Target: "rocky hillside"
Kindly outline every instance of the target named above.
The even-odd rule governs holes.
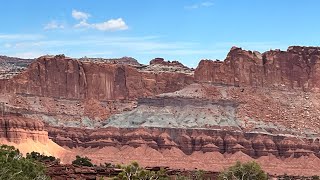
[[[24,59],[11,57],[5,56],[0,56],[0,79],[8,79],[18,74],[26,68],[33,60],[34,59]]]
[[[129,162],[133,160],[141,161],[144,166],[161,165],[176,168],[202,168],[210,171],[214,169],[222,170],[224,166],[239,160],[245,161],[255,159],[270,173],[286,174],[304,173],[308,176],[320,171],[318,167],[320,144],[319,140],[320,126],[320,107],[319,80],[320,47],[304,47],[292,46],[287,51],[273,50],[262,53],[243,50],[234,46],[224,61],[201,60],[195,71],[176,61],[166,61],[161,58],[153,59],[149,65],[139,65],[130,59],[124,63],[113,63],[113,61],[78,60],[62,56],[44,56],[31,63],[25,70],[9,79],[0,80],[0,99],[8,114],[20,114],[26,122],[38,120],[44,123],[49,138],[66,149],[61,157],[66,162],[70,162],[70,154],[84,154],[89,156],[96,162],[111,161],[115,163]],[[34,141],[38,141],[20,131],[15,131],[18,137],[29,137]],[[16,141],[4,133],[2,137],[8,141]],[[208,158],[213,160],[220,159],[222,163],[206,162]],[[9,122],[10,116],[7,116],[5,122]],[[33,129],[27,124],[25,129]]]

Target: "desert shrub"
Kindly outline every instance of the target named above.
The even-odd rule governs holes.
[[[175,179],[178,180],[192,180],[192,178],[191,177],[179,174],[177,175],[176,175]]]
[[[161,168],[160,171],[152,171],[146,170],[139,166],[140,165],[136,162],[133,162],[129,165],[125,166],[121,166],[122,172],[117,175],[119,176],[114,177],[114,180],[167,180],[169,179],[167,175],[165,170]]]
[[[175,180],[208,180],[211,178],[205,178],[205,172],[202,170],[194,170],[196,171],[192,171],[188,173],[179,173],[175,175]]]
[[[36,161],[33,159],[24,158],[20,152],[16,149],[14,147],[5,145],[1,145],[0,148],[0,179],[7,180],[11,179],[18,180],[40,179],[43,180],[49,179],[50,178],[45,175],[45,168],[41,163]]]
[[[194,172],[193,171],[193,175],[194,179],[201,180],[205,180],[204,174],[206,173],[202,170],[198,170]]]
[[[91,159],[90,159],[87,157],[81,157],[77,155],[75,160],[73,161],[72,162],[73,165],[85,166],[89,167],[93,167],[93,164],[91,163]]]
[[[241,180],[245,179],[256,180],[267,180],[267,175],[261,168],[259,164],[253,161],[251,162],[244,163],[238,162],[232,166],[227,169],[219,174],[218,179],[221,180]]]
[[[27,152],[26,157],[27,159],[31,159],[41,162],[48,162],[59,161],[59,159],[57,159],[53,156],[47,156],[43,154],[41,154],[37,152],[32,151],[34,152],[28,153]]]

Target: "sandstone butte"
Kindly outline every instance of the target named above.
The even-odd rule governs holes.
[[[271,174],[311,175],[320,175],[320,144],[319,140],[320,124],[320,82],[320,47],[291,46],[287,51],[273,50],[262,53],[243,50],[236,47],[232,48],[224,61],[201,60],[195,70],[189,68],[177,61],[168,62],[161,58],[153,59],[149,65],[142,65],[127,58],[119,63],[115,60],[107,61],[78,60],[62,56],[44,56],[32,61],[27,68],[12,77],[0,80],[0,108],[1,112],[0,133],[1,142],[16,146],[23,152],[36,151],[58,157],[65,163],[70,163],[76,155],[86,155],[96,163],[128,163],[136,159],[142,166],[168,166],[174,169],[202,169],[215,172],[220,171],[237,161],[247,161],[254,160],[261,164],[264,170]]]

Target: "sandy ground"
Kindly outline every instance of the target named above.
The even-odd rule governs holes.
[[[0,139],[0,144],[4,144],[16,147],[24,156],[27,153],[34,151],[38,152],[42,154],[49,155],[59,158],[59,157],[63,157],[67,154],[72,153],[55,143],[51,140],[47,140],[47,142],[46,144],[39,142],[31,140],[27,140],[21,143],[17,144],[12,142],[8,142],[8,141],[4,139]],[[65,163],[63,160],[60,162]]]

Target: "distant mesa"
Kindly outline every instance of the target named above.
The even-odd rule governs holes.
[[[103,58],[94,58],[82,57],[84,58],[79,58],[80,61],[84,61],[97,62],[108,63],[119,64],[130,65],[137,66],[141,66],[141,64],[135,59],[131,57],[114,58],[107,59]]]
[[[159,64],[157,65],[171,66],[175,66],[185,68],[187,67],[185,66],[181,63],[178,61],[171,61],[173,62],[169,61],[165,61],[164,58],[156,58],[150,61],[150,65],[154,65]]]

